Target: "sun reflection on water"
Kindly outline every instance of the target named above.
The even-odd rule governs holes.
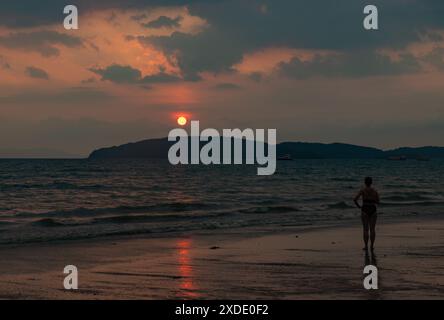
[[[182,295],[184,296],[184,298],[194,299],[199,297],[198,289],[193,281],[194,275],[194,271],[191,257],[190,250],[192,246],[192,241],[188,239],[178,241],[177,246],[178,250],[177,251],[179,275],[181,276],[181,282],[179,287]]]

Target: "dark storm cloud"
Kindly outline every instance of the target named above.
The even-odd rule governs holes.
[[[248,35],[250,44],[277,43],[309,47],[353,47],[359,45],[403,45],[419,38],[419,34],[425,33],[427,29],[442,28],[444,24],[442,17],[444,12],[444,2],[440,0],[372,0],[371,4],[378,6],[380,12],[381,32],[366,33],[362,27],[363,9],[369,2],[365,0],[346,0],[336,1],[314,0],[253,0],[249,1],[241,0],[103,0],[96,1],[84,0],[76,0],[74,4],[78,6],[80,13],[105,9],[136,9],[160,6],[188,6],[191,14],[204,18],[215,28],[224,30],[236,38],[244,38]],[[67,2],[63,0],[42,0],[38,1],[17,0],[13,1],[1,1],[0,6],[0,24],[11,26],[32,26],[63,21],[63,8]]]
[[[227,0],[222,2],[195,5],[190,7],[190,13],[206,19],[213,29],[218,29],[229,34],[234,41],[245,42],[247,47],[260,47],[274,45],[280,45],[301,48],[324,49],[340,49],[389,46],[394,47],[402,47],[411,42],[419,40],[421,36],[431,36],[436,35],[429,30],[437,28],[441,30],[444,26],[444,2],[439,0],[390,0],[374,0],[370,2],[379,8],[380,31],[369,32],[363,29],[363,8],[370,3],[365,0],[346,0],[336,1],[314,0],[281,0],[247,1]],[[211,27],[208,32],[212,31]]]
[[[141,71],[130,66],[123,66],[115,64],[111,65],[104,69],[97,68],[93,68],[89,69],[91,71],[101,76],[103,81],[107,80],[116,83],[133,83],[138,82],[141,78]]]
[[[5,26],[14,27],[27,27],[52,23],[58,20],[61,21],[63,14],[63,8],[66,4],[61,7],[63,1],[51,0],[33,1],[18,0],[14,1],[0,1],[0,24]]]
[[[340,54],[332,54],[324,56],[317,55],[311,60],[307,61],[303,61],[296,57],[287,62],[280,63],[277,68],[279,73],[292,78],[305,79],[315,76],[334,77],[354,77],[383,76],[398,75],[408,73],[415,73],[421,71],[421,66],[417,59],[413,56],[409,54],[400,55],[399,59],[393,60],[388,56],[376,53],[360,52]]]
[[[62,23],[64,18],[63,9],[67,4],[73,4],[77,6],[80,14],[97,10],[114,9],[123,9],[140,8],[158,6],[185,5],[191,2],[184,0],[99,0],[95,1],[87,0],[76,0],[69,3],[64,0],[41,0],[37,1],[25,0],[0,1],[0,25],[19,28],[46,25],[57,23]],[[193,2],[201,2],[199,1],[190,1]]]
[[[147,37],[139,36],[138,39],[143,45],[154,45],[163,51],[168,56],[178,52],[177,63],[183,74],[185,79],[194,79],[198,80],[200,78],[199,73],[206,71],[214,73],[229,72],[233,72],[233,66],[242,60],[244,52],[248,52],[244,44],[236,44],[228,38],[228,35],[217,30],[213,30],[210,32],[205,31],[198,35],[192,35],[179,32],[174,32],[171,36]]]
[[[165,73],[162,69],[159,73],[153,75],[142,77],[141,71],[130,66],[124,66],[115,64],[107,67],[103,69],[101,68],[92,68],[88,70],[95,73],[101,76],[101,80],[104,81],[108,80],[109,81],[120,84],[124,83],[129,84],[146,84],[163,83],[176,82],[181,80],[179,77]]]
[[[155,20],[151,21],[147,23],[143,23],[142,26],[146,28],[156,29],[165,28],[176,28],[180,27],[180,23],[183,18],[179,16],[173,19],[166,16],[161,16]]]
[[[40,79],[49,80],[49,76],[47,72],[45,70],[35,67],[30,66],[26,68],[25,73],[32,78]]]
[[[328,49],[346,52],[365,49],[392,48],[396,49],[405,48],[408,44],[425,39],[436,41],[441,37],[432,30],[442,30],[444,26],[444,0],[374,0],[370,2],[379,8],[379,31],[365,31],[362,25],[364,16],[363,9],[369,3],[365,0],[346,0],[336,1],[314,0],[253,0],[249,1],[241,0],[200,1],[196,0],[160,0],[96,1],[76,0],[81,14],[88,11],[113,8],[114,9],[145,8],[159,6],[186,5],[191,15],[198,16],[208,22],[208,26],[201,32],[194,35],[176,32],[169,36],[141,37],[136,38],[143,44],[154,45],[168,55],[177,54],[178,66],[182,69],[184,80],[199,80],[202,72],[220,73],[232,71],[233,66],[241,61],[244,55],[268,47],[280,47],[314,49]],[[62,9],[66,2],[57,0],[30,1],[18,0],[16,1],[3,1],[0,5],[0,24],[15,26],[36,25],[63,21]]]
[[[413,0],[406,3],[402,0],[383,1],[379,0],[372,1],[379,9],[380,31],[365,31],[362,25],[364,16],[363,9],[369,2],[361,0],[327,1],[323,0],[298,1],[294,0],[270,1],[239,1],[229,0],[216,2],[195,4],[189,7],[190,13],[206,20],[209,24],[207,28],[195,35],[176,32],[170,36],[138,37],[139,41],[144,45],[153,44],[169,55],[178,53],[178,64],[186,76],[196,77],[200,73],[204,71],[216,73],[230,71],[233,65],[240,62],[245,54],[269,47],[282,47],[312,49],[327,49],[347,52],[364,49],[391,48],[398,49],[403,48],[410,43],[427,39],[439,39],[438,35],[431,30],[444,28],[444,2],[432,0]]]
[[[46,57],[56,56],[60,53],[58,48],[54,45],[62,45],[69,48],[77,47],[82,45],[82,40],[77,37],[60,33],[53,31],[37,31],[35,32],[25,32],[11,33],[8,35],[0,37],[0,46],[6,47],[12,49],[19,49],[25,51],[30,51],[37,52]]]

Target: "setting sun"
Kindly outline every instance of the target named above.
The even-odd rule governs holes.
[[[187,118],[183,116],[179,116],[181,117],[178,117],[177,122],[180,126],[183,126],[187,124]]]

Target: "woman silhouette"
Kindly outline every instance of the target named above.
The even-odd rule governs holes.
[[[378,193],[372,186],[373,181],[371,177],[365,177],[365,185],[359,192],[354,199],[356,205],[361,211],[361,216],[363,227],[363,237],[365,245],[366,246],[362,249],[367,251],[368,249],[369,232],[370,232],[371,246],[371,250],[374,251],[374,244],[376,235],[375,230],[377,218],[377,206],[380,202],[379,195]],[[358,201],[362,196],[362,205],[360,205]]]

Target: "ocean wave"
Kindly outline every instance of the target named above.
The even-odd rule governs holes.
[[[348,204],[344,201],[340,201],[342,202],[333,203],[335,204],[330,204],[326,205],[327,208],[332,209],[347,209],[354,208],[354,206]]]
[[[350,178],[332,177],[334,178],[330,178],[331,181],[342,182],[356,182],[356,179]]]
[[[105,189],[108,187],[100,184],[82,185],[68,182],[58,181],[53,182],[44,184],[28,183],[30,184],[3,184],[0,186],[0,190],[5,191],[12,190],[16,190],[16,191],[33,189],[46,190],[98,190]]]
[[[421,201],[401,202],[387,202],[383,201],[385,202],[381,202],[380,206],[383,207],[393,207],[412,206],[444,206],[444,201]]]
[[[27,218],[39,216],[40,217],[87,217],[99,215],[118,213],[130,213],[153,212],[181,212],[207,209],[215,205],[197,202],[172,202],[170,203],[163,203],[150,205],[130,206],[122,205],[114,207],[88,208],[81,207],[69,210],[52,211],[35,213],[36,212],[21,212],[14,215],[14,217],[18,217]]]
[[[434,194],[430,194],[429,192],[419,192],[417,193],[396,194],[388,196],[384,196],[384,200],[395,201],[410,201],[408,202],[415,201],[426,201],[443,200],[442,198],[438,197]]]
[[[254,214],[255,213],[261,214],[262,213],[282,213],[295,212],[299,211],[299,209],[295,207],[291,206],[261,206],[257,207],[253,207],[239,210],[240,213]]]
[[[48,218],[42,218],[44,219],[40,219],[31,223],[33,226],[46,227],[60,227],[65,226],[65,224],[61,222],[54,219]]]
[[[408,184],[399,184],[387,183],[383,185],[386,188],[404,189],[421,189],[424,187],[420,185]]]
[[[137,223],[158,222],[175,221],[186,220],[188,221],[193,220],[206,219],[220,215],[225,215],[226,213],[220,214],[196,215],[179,215],[175,214],[163,215],[123,215],[106,217],[93,219],[92,224],[114,223],[116,224]]]
[[[216,212],[202,215],[184,214],[157,214],[141,215],[143,214],[135,215],[123,215],[100,217],[89,219],[78,219],[80,220],[69,219],[43,218],[29,222],[30,225],[40,227],[80,227],[105,224],[119,224],[123,225],[127,224],[150,223],[156,222],[193,221],[215,218],[234,214],[234,212],[224,211],[226,212]]]

